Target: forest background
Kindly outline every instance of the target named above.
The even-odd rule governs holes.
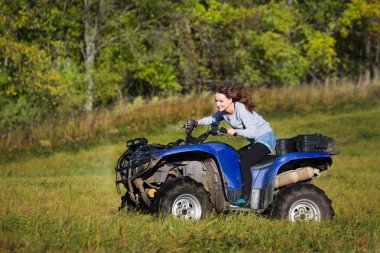
[[[339,80],[350,80],[356,83],[366,84],[379,79],[380,35],[380,0],[318,1],[254,1],[240,0],[236,1],[196,0],[187,1],[109,0],[38,1],[26,0],[5,0],[0,2],[0,130],[3,139],[17,128],[27,129],[40,124],[48,119],[65,120],[69,116],[76,117],[101,108],[111,109],[118,105],[162,97],[211,90],[218,84],[242,84],[252,87],[279,87],[315,83],[333,83]]]

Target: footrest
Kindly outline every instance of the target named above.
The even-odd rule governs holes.
[[[245,208],[234,205],[233,206],[232,204],[228,206],[228,210],[238,211],[247,212],[254,212],[256,211],[250,208]]]

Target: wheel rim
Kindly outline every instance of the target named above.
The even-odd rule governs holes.
[[[293,222],[298,221],[321,221],[321,213],[319,208],[317,204],[312,201],[308,199],[302,199],[297,201],[291,206],[291,207],[289,211],[289,220]]]
[[[184,219],[200,219],[202,214],[202,210],[201,205],[197,198],[192,195],[188,194],[183,194],[176,198],[172,206],[172,215]]]

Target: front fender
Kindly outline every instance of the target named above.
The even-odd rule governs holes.
[[[222,173],[222,177],[225,181],[227,190],[232,190],[241,188],[242,186],[240,169],[239,158],[236,150],[227,144],[220,142],[207,142],[207,143],[178,146],[165,150],[158,150],[155,154],[155,158],[162,158],[171,155],[193,152],[204,152],[209,154],[213,156]]]
[[[262,189],[266,187],[270,182],[272,182],[277,175],[280,168],[285,165],[291,162],[299,160],[310,160],[311,163],[313,160],[320,159],[325,160],[331,165],[332,161],[330,153],[322,152],[295,152],[293,153],[288,153],[281,156],[276,159],[273,164],[270,165],[259,170],[251,170],[253,179],[253,188],[258,189]]]

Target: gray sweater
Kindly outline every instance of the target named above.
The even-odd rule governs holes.
[[[237,134],[246,138],[249,140],[253,140],[258,137],[268,132],[271,132],[272,130],[268,122],[263,119],[260,115],[253,111],[253,112],[248,111],[245,107],[245,105],[239,102],[234,102],[235,107],[233,115],[229,115],[225,112],[217,112],[211,116],[205,117],[198,121],[198,125],[209,125],[213,123],[219,124],[220,121],[225,120],[232,128],[236,130]]]

